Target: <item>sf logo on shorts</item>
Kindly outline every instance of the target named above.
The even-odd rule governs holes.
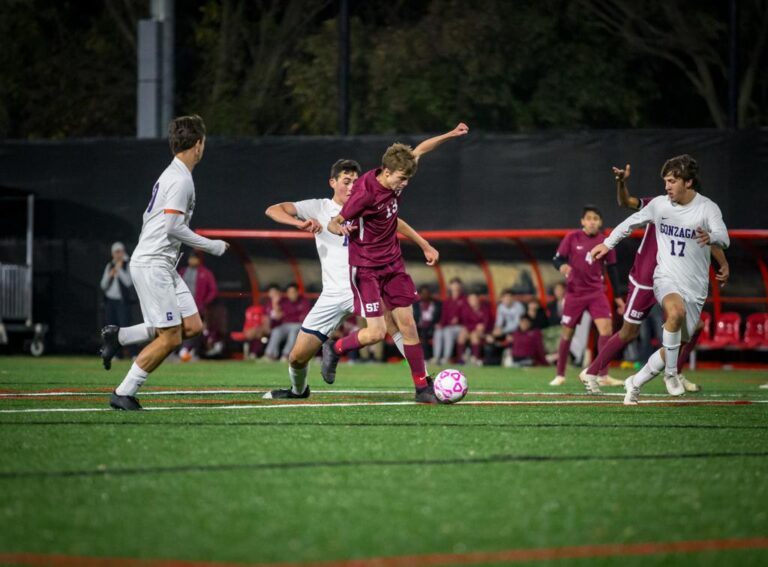
[[[368,313],[375,312],[379,310],[379,302],[375,302],[371,303],[366,303],[365,306],[365,311]]]

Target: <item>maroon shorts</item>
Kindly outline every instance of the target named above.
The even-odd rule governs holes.
[[[360,267],[350,266],[350,278],[354,300],[354,309],[356,314],[366,317],[376,317],[383,316],[385,307],[391,309],[410,306],[418,300],[418,293],[411,277],[406,273],[404,261],[400,259],[389,265],[373,267]]]
[[[585,311],[589,312],[593,320],[600,319],[610,319],[612,316],[611,309],[607,298],[605,294],[601,292],[600,293],[588,295],[576,295],[567,293],[564,300],[563,311],[561,322],[562,325],[570,328],[575,328],[581,320],[582,316]]]
[[[634,324],[640,324],[646,319],[649,313],[656,303],[654,292],[652,287],[638,284],[630,279],[628,285],[628,289],[624,317],[627,322]]]

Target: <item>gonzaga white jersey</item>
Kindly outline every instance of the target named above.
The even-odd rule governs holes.
[[[174,267],[177,262],[181,243],[174,239],[170,239],[166,231],[165,214],[166,209],[181,211],[185,218],[185,224],[189,225],[195,205],[195,191],[191,172],[181,160],[176,157],[161,175],[153,187],[151,197],[147,208],[143,215],[143,225],[139,240],[132,257],[132,265],[141,266],[153,265]]]
[[[323,293],[336,295],[351,294],[351,287],[349,277],[348,244],[346,237],[334,235],[326,229],[331,219],[338,215],[342,206],[327,198],[325,199],[310,199],[293,203],[300,219],[305,220],[312,218],[317,220],[323,228],[321,232],[315,235],[315,241],[322,268],[322,275]]]
[[[708,289],[710,260],[711,256],[710,245],[700,246],[696,240],[696,229],[700,228],[710,234],[710,244],[716,244],[725,249],[729,246],[729,236],[719,208],[711,199],[697,193],[691,202],[685,205],[673,204],[666,195],[656,197],[647,206],[631,216],[614,229],[604,243],[611,249],[634,229],[652,222],[656,225],[657,255],[657,266],[654,273],[654,279],[665,278],[674,282],[682,289],[687,291],[698,301],[705,301]]]

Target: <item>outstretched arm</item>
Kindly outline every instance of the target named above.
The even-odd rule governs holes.
[[[463,123],[459,123],[454,129],[441,135],[430,138],[420,143],[413,151],[413,153],[418,161],[421,156],[433,150],[446,141],[452,138],[463,136],[468,133],[468,126]]]
[[[603,243],[599,244],[593,248],[591,252],[593,259],[598,260],[605,256],[611,250],[616,247],[620,241],[629,236],[634,229],[642,227],[653,221],[653,213],[652,204],[631,215],[616,227],[613,230]]]
[[[229,248],[229,244],[222,240],[211,240],[201,236],[192,231],[185,223],[185,219],[184,215],[181,211],[170,209],[165,209],[165,225],[168,236],[176,240],[193,248],[197,248],[214,255],[221,256]]]
[[[265,214],[276,222],[294,227],[300,230],[315,233],[321,232],[324,229],[316,219],[309,219],[303,220],[298,218],[298,212],[295,205],[291,202],[283,202],[271,206],[266,209]]]
[[[630,195],[626,182],[630,175],[630,164],[627,164],[624,169],[613,167],[613,172],[616,180],[617,196],[617,202],[619,206],[636,210],[640,209],[640,200],[637,198]]]
[[[402,219],[398,218],[398,223],[397,232],[403,235],[418,245],[422,250],[426,260],[426,264],[430,266],[435,265],[439,259],[439,252],[433,247],[410,226]]]

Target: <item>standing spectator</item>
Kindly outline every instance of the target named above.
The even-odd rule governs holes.
[[[549,321],[550,326],[559,326],[561,322],[563,311],[566,288],[564,283],[560,282],[554,285],[553,291],[554,299],[548,303]]]
[[[184,361],[190,360],[195,354],[200,352],[202,346],[208,342],[215,343],[219,333],[211,333],[209,329],[210,325],[210,316],[209,307],[218,295],[218,287],[215,277],[211,271],[203,265],[202,260],[197,252],[191,252],[188,257],[187,266],[180,269],[179,273],[189,289],[193,297],[203,323],[203,332],[199,335],[185,341],[179,354],[180,358]]]
[[[105,267],[100,285],[105,297],[105,326],[128,327],[131,322],[131,304],[134,296],[133,285],[128,266],[129,258],[122,242],[114,242],[111,247],[112,258]]]
[[[434,350],[432,342],[435,332],[435,327],[441,316],[441,303],[433,298],[430,286],[424,285],[419,288],[419,300],[414,306],[414,316],[417,326],[424,351],[427,358],[432,358]]]
[[[512,344],[512,356],[515,366],[519,366],[548,365],[545,353],[542,332],[538,329],[533,327],[533,323],[530,317],[526,315],[520,319],[519,328],[511,334],[509,339]]]
[[[433,363],[447,364],[453,355],[454,348],[463,328],[459,320],[461,310],[466,301],[463,291],[463,285],[461,279],[457,277],[450,280],[449,285],[449,296],[443,303],[439,322],[435,327],[433,344],[434,350]]]
[[[534,329],[543,329],[550,325],[546,314],[542,308],[540,303],[535,300],[528,301],[526,315],[530,318]]]
[[[296,283],[291,283],[286,288],[284,297],[280,297],[273,293],[269,293],[272,304],[272,309],[270,315],[270,319],[273,325],[272,330],[265,354],[271,360],[282,358],[286,361],[301,327],[301,323],[311,309],[309,301],[300,295]],[[279,297],[276,307],[274,297]]]
[[[465,351],[467,341],[469,341],[471,350],[471,357],[470,361],[474,364],[483,365],[482,349],[485,342],[486,333],[490,330],[492,322],[490,310],[487,304],[481,302],[477,293],[472,293],[467,296],[466,303],[462,306],[459,317],[459,320],[462,325],[462,330],[458,340],[458,352],[459,362],[461,362]]]

